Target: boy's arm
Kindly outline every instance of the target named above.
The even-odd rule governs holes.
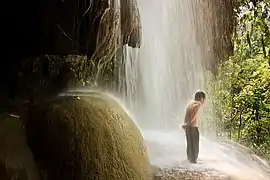
[[[197,113],[201,106],[201,103],[199,101],[197,104],[196,102],[193,106],[193,111]]]
[[[201,106],[201,103],[199,102],[195,102],[194,104],[186,107],[185,114],[184,123],[187,124],[191,123],[192,120],[193,122],[193,120],[198,113],[199,110]]]
[[[187,107],[185,111],[184,124],[186,124],[188,123],[188,109]]]

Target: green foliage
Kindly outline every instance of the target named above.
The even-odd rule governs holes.
[[[246,0],[242,1],[236,1],[235,14],[235,21],[236,19],[234,38],[234,55],[220,65],[218,69],[218,73],[213,82],[212,86],[214,93],[213,101],[215,114],[219,120],[217,126],[217,131],[222,132],[227,132],[230,138],[235,140],[251,148],[261,155],[270,158],[270,71],[270,34],[266,19],[270,12],[269,7],[270,1],[255,1]]]
[[[221,120],[219,125],[225,127],[219,130],[230,132],[231,138],[235,139],[248,146],[256,150],[260,150],[262,154],[270,156],[269,146],[270,148],[270,68],[268,62],[261,56],[253,58],[239,61],[236,57],[233,57],[220,66],[218,75],[213,85],[214,89],[214,101],[215,113]]]
[[[235,48],[235,52],[243,58],[248,58],[259,54],[263,54],[265,58],[270,55],[270,35],[269,28],[267,24],[267,20],[266,20],[269,15],[270,9],[270,5],[269,7],[270,2],[269,0],[257,1],[243,0],[238,2],[235,8],[235,42],[234,40]]]

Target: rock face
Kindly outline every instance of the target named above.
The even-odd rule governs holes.
[[[30,55],[37,55],[45,53],[50,54],[62,54],[66,55],[71,54],[87,54],[91,56],[94,52],[97,46],[97,37],[99,32],[102,31],[100,25],[107,11],[114,11],[116,14],[111,14],[112,23],[117,21],[122,24],[122,32],[118,34],[120,37],[130,35],[130,40],[124,40],[124,43],[137,48],[140,44],[141,35],[140,32],[141,26],[138,6],[136,0],[52,0],[43,0],[37,1],[28,0],[23,3],[20,1],[16,1],[7,4],[5,10],[15,8],[15,13],[11,16],[8,12],[3,12],[3,21],[9,25],[4,31],[5,36],[3,40],[3,44],[7,44],[8,48],[17,54]],[[13,7],[15,3],[20,7]],[[121,14],[116,13],[120,10],[121,8]],[[117,30],[117,25],[112,29]]]
[[[41,55],[38,57],[26,59],[17,65],[18,72],[14,72],[13,76],[14,78],[7,77],[8,81],[9,79],[8,85],[0,88],[0,102],[2,97],[8,95],[12,95],[11,99],[12,98],[18,101],[46,99],[56,96],[67,88],[68,84],[74,82],[80,82],[81,79],[88,79],[90,72],[87,60],[86,56],[73,55],[65,56]],[[0,103],[0,106],[8,105],[6,103]],[[2,93],[1,90],[6,90]]]
[[[27,144],[26,138],[22,124],[19,119],[10,117],[3,113],[0,117],[0,180],[39,180],[39,173],[35,163],[34,162],[33,156]]]
[[[7,24],[3,34],[2,43],[5,44],[2,59],[6,59],[0,68],[0,81],[2,85],[0,91],[5,97],[0,97],[0,103],[6,96],[10,99],[19,99],[17,98],[31,99],[33,92],[40,95],[44,92],[50,92],[47,96],[59,90],[61,91],[67,87],[70,80],[65,74],[69,76],[81,76],[81,72],[73,71],[70,67],[70,63],[62,63],[59,59],[69,59],[68,55],[74,55],[87,56],[88,60],[79,62],[82,66],[91,71],[91,75],[99,77],[109,63],[114,64],[116,58],[121,59],[122,53],[121,49],[123,44],[127,44],[133,47],[139,47],[141,43],[141,24],[138,5],[136,0],[43,0],[38,1],[28,0],[24,2],[18,1],[9,2],[4,8],[8,12],[3,11],[3,24]],[[60,70],[53,75],[49,72],[56,69]],[[8,9],[13,9],[15,13],[11,14]],[[47,55],[54,56],[58,58],[47,58]],[[22,94],[20,88],[27,92]],[[55,86],[54,82],[60,83]],[[39,73],[38,75],[32,75]]]
[[[140,13],[138,5],[137,0],[121,0],[121,29],[123,36],[123,43],[133,47],[140,47],[141,43],[141,36],[142,38],[141,29],[141,24]]]
[[[90,93],[90,96],[77,98],[75,97],[60,97],[52,101],[38,105],[29,108],[26,120],[26,129],[29,145],[33,152],[35,159],[45,173],[48,180],[85,180],[89,179],[108,180],[147,180],[151,179],[151,168],[148,159],[145,145],[141,134],[129,116],[118,103],[107,95],[99,93]]]

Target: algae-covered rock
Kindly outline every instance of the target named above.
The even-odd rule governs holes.
[[[39,175],[37,167],[34,161],[33,156],[28,146],[27,147],[27,142],[24,131],[21,121],[17,118],[11,117],[6,114],[2,114],[0,117],[0,180],[39,180]]]
[[[145,144],[144,146],[142,135],[129,116],[118,103],[107,95],[99,93],[90,93],[88,97],[60,97],[49,102],[31,107],[29,108],[26,120],[26,129],[29,145],[32,150],[36,160],[47,175],[47,179],[52,180],[84,180],[88,179],[99,180],[149,180],[151,175],[151,168],[149,164]]]

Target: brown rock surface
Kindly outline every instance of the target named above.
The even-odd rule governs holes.
[[[27,144],[27,143],[23,127],[21,122],[19,118],[9,116],[8,114],[1,114],[0,117],[0,180],[39,180],[39,173],[35,163],[34,162],[33,156]]]

